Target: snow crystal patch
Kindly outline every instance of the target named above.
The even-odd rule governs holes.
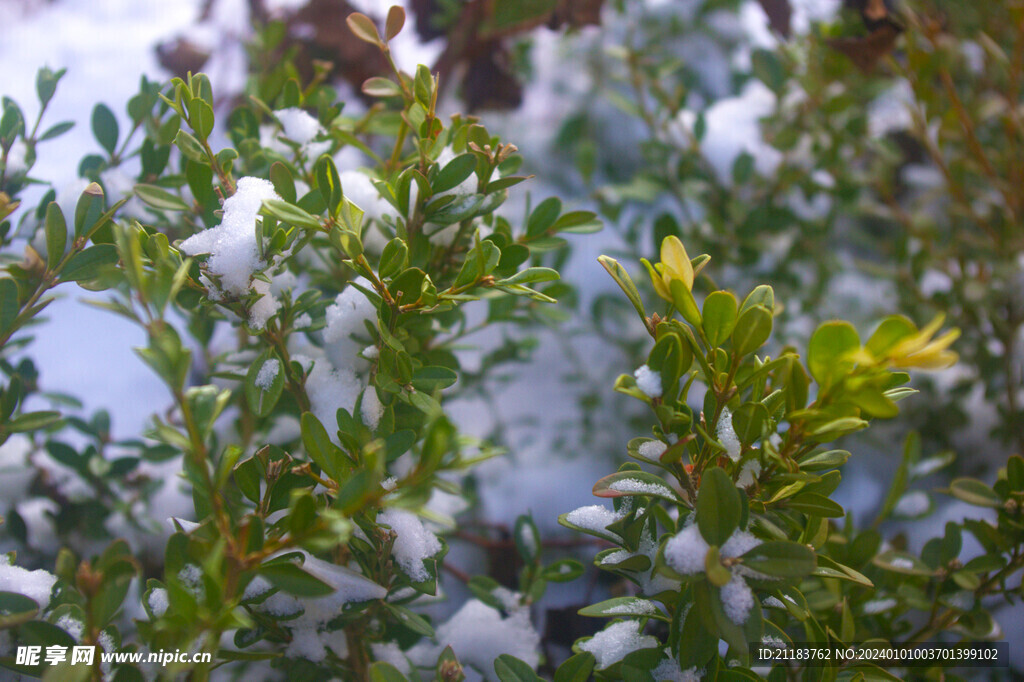
[[[312,317],[307,313],[303,313],[296,317],[293,323],[293,329],[298,330],[309,328],[313,323]]]
[[[652,602],[644,600],[635,600],[630,602],[617,605],[603,609],[603,614],[645,615],[652,615],[658,611]]]
[[[399,670],[402,674],[407,675],[411,672],[411,665],[399,645],[393,642],[378,642],[370,645],[374,660],[389,663]]]
[[[619,661],[628,654],[640,649],[653,648],[658,645],[658,639],[652,636],[641,634],[639,621],[629,620],[612,624],[596,634],[591,639],[580,644],[579,649],[591,652],[597,660],[597,669],[604,669]]]
[[[733,574],[731,581],[721,588],[720,593],[724,611],[727,617],[738,625],[744,624],[750,611],[754,604],[754,594],[743,578],[737,574]]]
[[[249,310],[249,318],[250,326],[256,329],[261,329],[265,328],[267,322],[279,309],[281,304],[276,299],[271,292],[273,284],[257,279],[252,281],[252,291],[260,295],[251,306]]]
[[[540,660],[540,636],[532,626],[528,607],[517,606],[510,609],[506,618],[499,611],[476,599],[470,599],[450,619],[436,628],[437,646],[426,642],[416,645],[407,653],[412,662],[423,667],[435,665],[438,656],[445,646],[451,646],[461,662],[489,675],[493,669],[493,661],[502,654],[508,654],[522,660],[532,668],[536,668]]]
[[[336,368],[353,367],[364,344],[353,339],[352,335],[367,336],[365,321],[376,322],[377,310],[361,291],[353,286],[349,286],[335,298],[335,303],[327,308],[325,318],[326,325],[323,332],[326,354]],[[370,286],[369,282],[361,278],[355,281],[361,285]]]
[[[84,630],[84,623],[69,614],[64,614],[56,621],[55,625],[63,630],[76,641],[81,641],[81,637]]]
[[[662,382],[660,373],[651,369],[648,365],[644,364],[633,373],[639,390],[652,399],[659,398],[662,396]]]
[[[728,408],[723,408],[717,424],[717,430],[716,435],[720,443],[725,449],[731,460],[735,462],[739,460],[741,451],[741,444],[735,432],[732,422],[732,415]]]
[[[741,556],[751,549],[761,544],[761,541],[747,531],[736,530],[733,533],[722,546],[720,552],[722,557],[732,558]]]
[[[322,132],[322,127],[316,118],[299,108],[292,107],[286,109],[275,111],[274,115],[281,124],[284,136],[300,145],[306,145]]]
[[[179,572],[177,576],[182,585],[195,596],[197,600],[201,602],[205,600],[205,589],[202,580],[202,574],[200,568],[194,564],[186,564]]]
[[[249,291],[252,274],[266,265],[259,257],[255,228],[262,202],[267,199],[280,199],[269,181],[255,177],[244,177],[238,180],[235,194],[225,200],[223,218],[219,225],[193,235],[180,244],[180,250],[189,255],[211,254],[206,264],[207,271],[220,277],[221,288],[225,292],[239,297]]]
[[[375,388],[371,385],[364,390],[360,410],[360,415],[364,424],[372,430],[376,430],[384,411],[384,406],[380,401]]]
[[[749,459],[742,466],[736,483],[738,487],[746,488],[755,484],[762,469],[760,462],[755,459]]]
[[[163,588],[154,588],[150,593],[146,603],[155,617],[160,617],[165,614],[169,606],[168,591]]]
[[[638,448],[638,453],[643,457],[650,459],[658,459],[667,450],[668,446],[663,442],[656,440],[643,442]]]
[[[317,363],[306,381],[306,390],[310,400],[312,412],[331,434],[337,429],[336,415],[338,408],[344,408],[352,415],[358,397],[362,389],[361,383],[350,369],[336,369],[325,363]]]
[[[618,492],[629,493],[636,493],[663,496],[661,497],[675,498],[673,491],[667,486],[655,483],[650,483],[635,479],[628,478],[615,481],[609,485],[610,489]]]
[[[632,553],[626,550],[618,550],[605,556],[601,561],[601,565],[612,565],[620,563],[634,556]]]
[[[685,671],[681,670],[678,661],[670,656],[661,661],[658,666],[651,671],[653,679],[658,682],[699,682],[703,677],[702,672],[695,667],[691,667]]]
[[[387,509],[376,518],[379,523],[388,525],[397,535],[392,551],[403,571],[414,581],[420,582],[430,579],[430,574],[423,562],[437,553],[441,548],[440,542],[434,534],[425,528],[422,522],[414,513],[397,509]]]
[[[538,539],[535,534],[533,525],[527,523],[523,523],[520,529],[519,536],[519,540],[526,549],[529,554],[536,555],[538,548]]]
[[[255,385],[265,391],[270,389],[280,370],[280,361],[275,358],[269,358],[260,369],[255,380]]]
[[[914,566],[914,562],[908,558],[898,557],[891,560],[890,564],[892,567],[904,569],[912,569]]]
[[[354,204],[364,212],[364,220],[380,221],[386,214],[398,212],[389,202],[382,197],[368,176],[360,171],[352,170],[345,170],[338,175],[346,199]]]
[[[780,638],[769,635],[764,635],[761,640],[761,643],[767,646],[775,648],[784,648],[787,646],[784,640]]]
[[[393,476],[387,478],[381,482],[381,487],[385,490],[389,492],[394,491],[397,487],[397,479]]]
[[[620,520],[622,516],[604,506],[598,505],[589,505],[569,512],[565,519],[571,524],[582,529],[595,531],[612,536],[616,536],[616,534],[606,530],[608,525]]]
[[[695,523],[686,527],[666,543],[664,553],[665,559],[669,566],[682,575],[692,575],[704,571],[705,559],[709,546],[700,534],[699,529]]]
[[[762,601],[762,605],[765,607],[781,608],[785,608],[784,603],[774,596],[770,596]]]
[[[31,571],[11,564],[8,556],[0,554],[0,591],[18,593],[30,598],[38,604],[41,609],[45,609],[49,603],[52,590],[58,578],[42,569]]]

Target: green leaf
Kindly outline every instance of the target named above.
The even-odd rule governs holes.
[[[657,618],[666,621],[670,620],[657,607],[655,602],[636,597],[616,597],[583,608],[578,611],[579,615],[591,617],[604,617],[637,616]]]
[[[530,284],[540,282],[554,281],[559,279],[559,273],[555,270],[551,268],[535,266],[536,267],[530,267],[516,273],[510,277],[497,281],[496,284],[500,285],[523,284]]]
[[[494,666],[495,672],[501,682],[540,682],[540,679],[528,664],[508,654],[501,654],[494,662]]]
[[[100,269],[104,266],[116,264],[119,258],[116,246],[112,244],[99,244],[88,248],[72,257],[59,275],[63,281],[82,281],[92,279],[100,274]]]
[[[45,608],[47,604],[37,604],[33,599],[18,593],[2,591],[0,595],[0,628],[6,629],[32,620],[41,608]]]
[[[742,405],[732,414],[731,421],[737,437],[743,446],[748,446],[761,437],[764,425],[769,419],[768,409],[761,402],[750,402]]]
[[[784,541],[770,541],[764,542],[750,550],[742,556],[743,564],[753,570],[778,578],[801,578],[811,574],[817,565],[815,553],[805,545],[794,542]]]
[[[209,164],[209,160],[203,147],[199,141],[192,135],[183,129],[178,129],[174,138],[174,143],[185,157],[195,162],[205,164]]]
[[[18,285],[11,279],[5,277],[0,279],[0,336],[6,335],[13,327],[15,321],[20,311],[18,299],[19,295]]]
[[[786,507],[799,511],[806,514],[828,518],[840,518],[845,516],[845,512],[841,505],[826,497],[817,493],[807,492],[789,499],[785,503]]]
[[[285,372],[279,359],[273,349],[268,349],[249,367],[244,384],[246,398],[250,409],[257,417],[264,417],[270,414],[282,394],[285,381]]]
[[[4,430],[9,433],[29,432],[41,429],[51,425],[59,421],[61,417],[61,413],[56,411],[36,411],[21,414],[17,417],[4,425]]]
[[[808,370],[824,391],[843,378],[853,369],[855,362],[850,356],[861,347],[859,337],[853,325],[843,321],[825,322],[817,328],[810,340],[807,354]]]
[[[47,250],[47,266],[51,271],[57,266],[63,257],[67,244],[67,224],[60,206],[55,202],[50,202],[46,208],[45,225],[45,235]]]
[[[603,255],[598,258],[599,262],[612,277],[626,295],[628,299],[642,320],[646,320],[645,312],[639,292],[627,271],[614,259]]]
[[[542,577],[549,582],[570,582],[580,577],[584,572],[584,567],[582,563],[574,559],[561,559],[549,565],[543,570]]]
[[[951,482],[948,492],[954,497],[974,506],[995,508],[1002,507],[1002,501],[992,488],[981,481],[976,479],[963,477],[955,479]]]
[[[185,201],[178,196],[167,191],[157,186],[148,184],[139,184],[134,187],[134,192],[143,202],[160,210],[181,211],[186,211],[191,208]]]
[[[717,291],[708,295],[703,303],[702,325],[709,344],[713,347],[718,347],[731,336],[737,320],[738,308],[738,302],[732,293],[724,291]]]
[[[119,135],[119,129],[117,119],[109,108],[101,103],[97,103],[93,110],[91,120],[92,131],[95,137],[102,147],[111,155],[115,153]]]
[[[435,194],[443,193],[459,185],[473,174],[476,168],[477,162],[475,155],[467,153],[456,157],[440,170],[432,185],[432,189]]]
[[[41,105],[45,108],[54,95],[58,83],[65,73],[67,69],[61,69],[55,72],[47,67],[42,67],[37,71],[36,82],[36,92]]]
[[[332,216],[337,216],[342,208],[343,189],[337,168],[332,158],[327,154],[323,154],[316,163],[314,173],[317,180],[317,188],[328,210]]]
[[[572,656],[560,665],[554,675],[554,682],[587,682],[590,678],[592,672],[596,662],[594,655],[589,652],[582,652]]]
[[[801,470],[811,472],[838,468],[844,464],[850,458],[850,453],[843,450],[829,450],[829,451],[813,453],[798,461]]]
[[[394,5],[389,8],[386,19],[385,28],[385,39],[389,41],[395,38],[401,31],[404,25],[406,17],[404,9],[400,6]]]
[[[260,212],[261,215],[273,217],[282,222],[302,228],[318,232],[322,226],[319,220],[299,207],[278,199],[268,199],[263,202]]]
[[[64,121],[50,127],[39,136],[38,141],[40,142],[53,139],[67,132],[73,128],[75,124],[73,121]]]
[[[593,494],[598,497],[609,498],[636,495],[642,495],[658,497],[676,503],[680,502],[679,497],[662,478],[652,473],[641,471],[621,471],[604,477],[596,482],[593,488]]]
[[[771,335],[773,323],[771,311],[758,303],[746,309],[739,315],[732,333],[732,338],[734,350],[740,357],[752,353],[762,346]]]
[[[102,187],[95,182],[89,184],[80,196],[75,209],[75,237],[85,237],[103,214],[104,194]]]
[[[206,140],[212,132],[214,127],[214,112],[208,103],[200,98],[196,97],[191,100],[188,105],[189,115],[189,124],[200,140]]]
[[[309,573],[297,564],[289,561],[282,561],[263,565],[256,571],[273,585],[290,594],[301,597],[320,597],[335,593],[335,588]],[[339,566],[338,571],[344,568]]]
[[[366,15],[356,12],[348,15],[346,19],[346,23],[353,34],[358,38],[363,41],[376,46],[383,46],[374,22]]]
[[[395,238],[390,241],[385,246],[382,252],[378,269],[378,276],[383,279],[390,278],[406,267],[408,263],[408,248],[405,242],[399,238]]]
[[[407,682],[407,678],[392,664],[383,661],[379,661],[372,664],[369,669],[369,678],[371,682]]]
[[[307,454],[319,468],[334,480],[340,480],[341,474],[338,468],[335,455],[337,449],[331,441],[325,428],[311,412],[306,412],[301,415],[300,421],[303,444]]]
[[[697,498],[696,515],[699,530],[701,535],[709,545],[721,546],[738,527],[742,514],[742,508],[739,491],[732,480],[725,471],[718,467],[711,467],[704,472]]]
[[[565,232],[575,234],[587,234],[599,231],[602,227],[602,223],[595,213],[590,211],[571,211],[560,216],[551,227],[551,232]]]
[[[553,226],[561,211],[562,205],[561,200],[556,197],[549,197],[536,206],[528,219],[526,236],[530,238],[538,237],[548,231]]]

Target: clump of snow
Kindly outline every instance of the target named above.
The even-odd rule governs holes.
[[[862,610],[865,615],[873,615],[887,611],[895,607],[898,603],[896,599],[892,598],[886,598],[884,599],[876,599],[863,603]]]
[[[167,590],[163,588],[155,588],[150,592],[147,603],[154,616],[159,617],[163,616],[166,612],[169,606],[169,602]]]
[[[298,108],[293,107],[276,111],[273,114],[281,126],[280,132],[273,124],[260,126],[260,146],[284,156],[290,156],[294,153],[292,147],[280,140],[279,135],[298,145],[298,154],[302,157],[314,160],[324,153],[328,152],[331,146],[331,141],[314,142],[315,138],[323,132],[323,128],[315,117]]]
[[[397,479],[393,476],[387,478],[381,482],[381,487],[389,492],[394,491],[397,487]]]
[[[677,660],[672,656],[670,651],[666,649],[667,658],[661,661],[658,666],[651,671],[651,675],[656,682],[699,682],[703,676],[702,671],[698,671],[697,667],[691,667],[685,671],[681,670],[680,666]]]
[[[364,220],[371,220],[380,221],[384,215],[397,211],[388,201],[383,198],[368,176],[362,172],[355,170],[345,170],[338,174],[345,198],[361,209],[364,213]]]
[[[379,348],[375,345],[369,345],[363,349],[362,354],[363,357],[369,360],[376,359],[379,355]]]
[[[781,638],[770,635],[764,635],[761,640],[761,643],[767,646],[775,648],[784,648],[787,646],[784,640],[781,639]]]
[[[328,647],[340,656],[348,655],[343,631],[332,631],[324,629],[327,623],[340,615],[346,603],[382,599],[387,596],[387,590],[356,571],[321,560],[303,552],[305,559],[303,569],[333,588],[334,592],[325,596],[316,598],[299,598],[280,592],[275,593],[256,608],[277,617],[301,615],[282,624],[291,629],[292,640],[286,651],[287,656],[304,658],[316,663],[325,659]],[[256,578],[247,588],[245,595],[258,596],[266,591],[263,587],[270,587],[264,581],[254,586],[262,578]]]
[[[499,655],[508,654],[525,662],[532,668],[536,668],[540,661],[540,636],[532,625],[528,607],[517,605],[513,599],[507,599],[506,615],[476,599],[471,599],[464,604],[450,619],[436,628],[436,645],[424,642],[409,650],[408,657],[419,666],[433,666],[444,646],[451,646],[460,662],[488,675],[493,671],[493,662]]]
[[[596,669],[604,669],[619,661],[628,654],[641,649],[657,647],[658,643],[657,637],[640,634],[640,622],[633,620],[628,620],[611,624],[588,640],[579,645],[580,650],[592,653],[597,661]]]
[[[656,606],[650,601],[638,599],[603,609],[603,614],[641,615],[654,615],[657,611]]]
[[[244,177],[238,180],[235,194],[225,200],[223,218],[218,226],[200,232],[181,242],[180,249],[189,255],[211,254],[206,264],[208,272],[220,277],[220,286],[225,293],[242,297],[250,288],[250,279],[255,272],[267,265],[260,259],[256,240],[255,225],[259,218],[258,213],[264,200],[280,198],[269,181],[255,177]]]
[[[743,578],[735,572],[731,579],[720,591],[720,596],[725,614],[730,620],[739,625],[743,624],[755,602],[754,594]]]
[[[327,356],[336,368],[352,367],[365,344],[352,338],[354,334],[363,337],[368,335],[365,323],[377,321],[377,311],[375,307],[360,290],[353,286],[348,286],[336,298],[334,303],[326,309],[323,337]],[[369,287],[370,283],[361,277],[354,282],[362,286]]]
[[[27,542],[30,547],[44,553],[55,553],[61,545],[56,533],[55,519],[59,511],[58,505],[51,499],[44,497],[33,497],[16,504],[15,509],[24,522],[26,527]]]
[[[9,555],[0,555],[0,591],[18,593],[30,598],[38,604],[44,610],[50,602],[51,593],[57,580],[55,576],[42,569],[31,571],[11,564]]]
[[[529,523],[523,523],[520,528],[519,537],[520,541],[530,555],[536,556],[539,546],[539,542],[533,525]]]
[[[633,373],[639,390],[652,399],[659,398],[662,396],[662,382],[660,373],[651,369],[648,365],[644,364]]]
[[[892,567],[904,569],[912,569],[914,566],[914,562],[909,559],[901,557],[896,557],[889,562]]]
[[[350,369],[335,369],[327,363],[317,363],[313,368],[307,379],[305,387],[311,404],[311,410],[330,433],[336,430],[336,415],[338,408],[345,408],[351,415],[362,387],[361,383]]]
[[[177,576],[182,585],[192,593],[198,601],[202,602],[205,598],[205,588],[202,581],[202,573],[199,567],[194,564],[186,564],[179,572]]]
[[[698,526],[694,523],[687,526],[676,535],[666,542],[664,553],[667,564],[674,570],[683,575],[691,575],[705,571],[705,559],[709,546],[700,534]]]
[[[745,152],[754,157],[756,170],[763,175],[771,175],[782,160],[782,154],[765,141],[761,128],[760,119],[771,114],[776,106],[776,95],[762,83],[756,80],[750,82],[739,95],[719,100],[705,111],[706,128],[704,137],[701,143],[701,151],[714,168],[720,180],[726,183],[732,182],[731,169],[737,157]]]
[[[675,494],[668,486],[655,483],[650,483],[635,479],[624,479],[618,480],[609,485],[609,489],[619,492],[645,494],[674,498]]]
[[[733,558],[741,556],[755,547],[761,544],[761,541],[747,531],[736,530],[727,540],[722,546],[720,550],[721,556],[728,558]]]
[[[280,307],[280,303],[272,294],[273,283],[264,281],[260,279],[254,279],[252,283],[252,291],[260,295],[252,304],[249,310],[249,323],[255,329],[264,329],[267,322],[277,311]]]
[[[728,408],[723,408],[717,424],[717,430],[716,435],[720,443],[725,449],[730,459],[735,462],[739,460],[741,452],[741,444],[735,432],[732,422],[732,414]]]
[[[894,509],[894,513],[904,516],[914,517],[926,513],[930,507],[930,497],[923,491],[918,490],[909,492],[901,497]]]
[[[260,369],[255,380],[255,385],[265,391],[270,389],[280,370],[280,361],[275,358],[269,358]]]
[[[667,450],[668,445],[658,440],[651,440],[643,443],[638,447],[638,453],[643,457],[650,459],[658,459]]]
[[[74,617],[70,614],[66,613],[56,620],[55,625],[63,630],[76,641],[81,641],[81,637],[84,630],[84,623]]]
[[[760,462],[753,458],[748,460],[742,465],[737,481],[737,487],[746,488],[755,484],[762,469]]]
[[[607,530],[607,526],[623,518],[621,515],[601,505],[590,505],[575,509],[566,516],[566,520],[572,525],[583,529],[595,531],[614,537],[619,537],[614,533]]]
[[[627,550],[622,549],[611,553],[602,558],[601,565],[614,565],[622,562],[635,555]]]
[[[769,596],[761,602],[764,607],[781,608],[785,608],[785,604],[777,598],[773,596]]]
[[[391,642],[379,642],[370,644],[371,651],[375,660],[389,663],[399,670],[402,674],[407,675],[411,673],[411,666],[408,659],[397,643]]]
[[[307,313],[303,313],[296,317],[293,323],[293,329],[298,330],[309,328],[313,322],[312,317]]]
[[[360,415],[364,424],[372,430],[376,430],[384,411],[384,408],[374,387],[371,383],[364,391],[360,408]]]
[[[434,534],[425,528],[422,522],[413,512],[397,509],[386,509],[377,518],[378,522],[390,526],[397,536],[392,549],[393,554],[402,570],[414,581],[420,582],[430,579],[430,574],[423,562],[441,551],[441,543]]]

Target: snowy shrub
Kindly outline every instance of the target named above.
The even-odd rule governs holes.
[[[691,260],[677,237],[665,238],[659,263],[642,262],[660,299],[657,312],[649,313],[625,267],[605,255],[599,260],[623,290],[653,343],[641,372],[620,375],[614,389],[647,404],[654,419],[650,434],[631,439],[625,450],[633,460],[594,484],[593,494],[612,503],[579,508],[560,517],[561,524],[604,540],[608,546],[594,557],[594,566],[625,581],[628,593],[583,608],[579,614],[612,621],[594,636],[580,639],[555,679],[583,679],[591,673],[603,680],[791,679],[797,673],[847,679],[896,679],[871,663],[834,661],[822,668],[809,667],[806,660],[758,661],[755,650],[799,642],[842,645],[874,639],[896,642],[935,641],[945,633],[974,640],[999,638],[1001,630],[988,611],[996,596],[1014,594],[1024,564],[1021,502],[1024,497],[1024,458],[1012,457],[993,487],[974,479],[955,479],[947,492],[969,504],[995,510],[992,519],[948,523],[943,537],[926,542],[919,556],[910,552],[903,537],[885,541],[876,527],[894,513],[917,517],[929,510],[907,500],[908,482],[950,461],[921,459],[918,438],[907,439],[901,467],[875,523],[857,526],[832,497],[851,452],[832,448],[832,441],[898,414],[897,402],[915,394],[903,369],[937,369],[957,361],[949,347],[959,334],[955,329],[940,333],[941,317],[920,329],[902,315],[885,318],[865,341],[847,321],[829,321],[818,325],[803,356],[787,346],[774,357],[762,353],[773,332],[774,289],[761,284],[741,299],[728,290],[712,290],[698,306],[693,287],[710,258],[705,254]],[[960,559],[962,532],[973,534],[984,550],[965,564]]]
[[[744,286],[772,280],[781,302],[779,320],[791,338],[811,333],[813,314],[841,315],[862,324],[895,307],[923,320],[943,311],[964,333],[962,366],[918,385],[929,397],[907,413],[927,442],[945,448],[966,442],[993,452],[992,469],[1008,454],[1024,448],[1021,287],[1024,258],[1016,232],[1022,213],[1020,91],[1021,8],[1013,3],[871,2],[780,2],[624,2],[617,22],[605,21],[605,43],[613,46],[590,61],[596,94],[627,115],[633,127],[589,104],[567,121],[559,139],[597,192],[606,215],[623,235],[633,258],[651,253],[665,236],[674,235],[715,258],[729,282]]]
[[[173,663],[160,673],[204,679],[217,667],[294,679],[401,679],[493,674],[493,659],[507,653],[539,665],[539,637],[530,619],[530,604],[543,593],[546,573],[561,581],[579,575],[579,565],[541,566],[536,529],[524,531],[534,558],[518,592],[475,579],[473,598],[440,624],[423,615],[423,604],[435,596],[454,516],[471,504],[461,485],[473,465],[499,452],[492,445],[458,432],[444,408],[459,389],[459,348],[471,319],[490,325],[534,325],[565,288],[547,262],[566,244],[560,233],[594,229],[594,213],[564,212],[557,197],[537,202],[519,225],[495,213],[519,182],[517,149],[491,135],[477,119],[456,115],[447,123],[436,114],[438,80],[423,68],[367,80],[362,91],[380,102],[359,118],[346,117],[333,90],[319,80],[304,88],[293,78],[261,89],[227,115],[220,113],[209,78],[200,73],[162,85],[145,80],[127,106],[130,131],[102,104],[92,112],[92,131],[102,150],[79,165],[88,185],[70,207],[48,192],[37,210],[21,212],[18,231],[3,221],[4,274],[0,281],[0,333],[5,381],[0,398],[0,436],[5,474],[22,493],[8,492],[7,529],[25,546],[24,560],[44,568],[29,572],[6,555],[0,576],[4,644],[99,645],[106,653],[165,650],[212,654],[212,662]],[[72,398],[42,393],[26,347],[53,290],[72,282],[101,295],[95,304],[136,324],[146,340],[136,351],[165,385],[170,405],[154,404],[151,427],[137,439],[113,441],[105,412],[88,420],[61,413]],[[63,131],[26,126],[18,106],[6,100],[0,131],[2,217],[12,214],[31,171],[34,145]],[[349,15],[351,34],[389,57],[388,42],[403,28],[404,12],[392,7],[382,38],[367,16]],[[128,663],[99,665],[94,674],[123,680],[156,673]],[[42,70],[38,89],[43,110],[61,74]],[[2,658],[0,663],[28,675],[53,674],[47,667]],[[66,662],[54,671],[69,680],[77,671]]]

